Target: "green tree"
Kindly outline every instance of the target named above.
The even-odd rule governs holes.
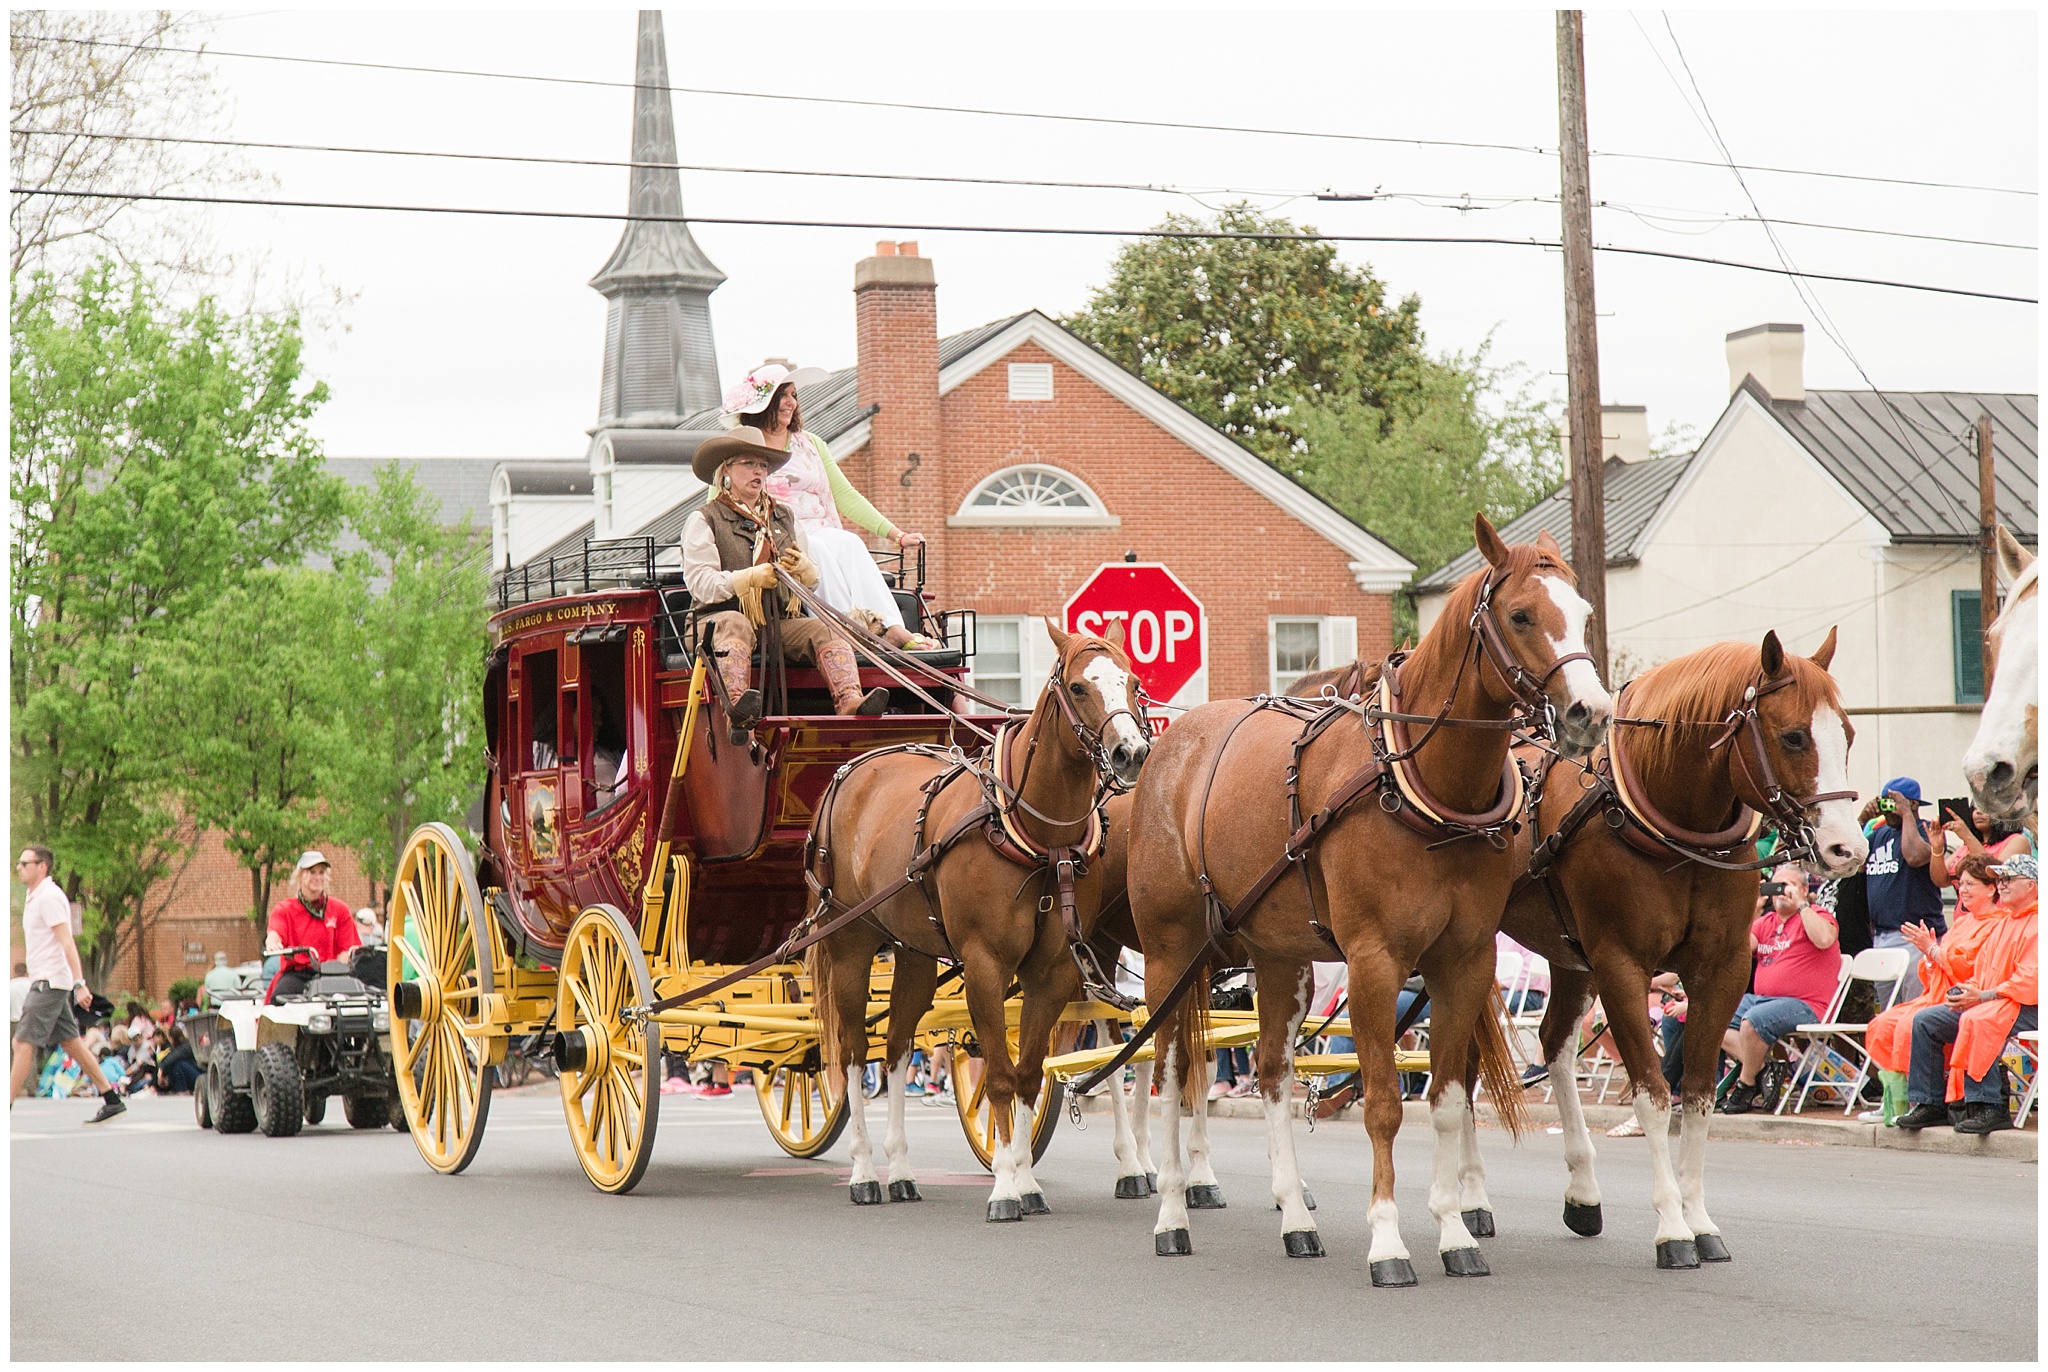
[[[484,780],[482,704],[489,537],[469,528],[442,527],[437,502],[395,463],[379,470],[373,488],[358,494],[351,526],[364,546],[339,560],[351,605],[343,627],[349,698],[347,745],[339,754],[329,785],[336,839],[359,852],[378,885],[389,883],[404,841],[418,823],[440,820],[460,827]]]
[[[322,837],[327,821],[326,786],[349,739],[350,683],[341,659],[331,645],[350,608],[347,583],[333,571],[291,567],[253,571],[156,647],[143,692],[145,710],[182,749],[174,785],[182,810],[203,828],[216,831],[250,877],[250,914],[259,919],[270,908],[274,876]]]
[[[175,807],[175,767],[190,751],[142,707],[144,669],[162,641],[188,625],[230,587],[266,564],[293,564],[331,542],[342,508],[341,483],[327,474],[307,424],[326,391],[302,378],[299,332],[292,317],[231,318],[209,299],[180,310],[164,304],[141,276],[101,264],[58,291],[45,275],[18,282],[11,312],[11,490],[18,522],[11,551],[11,808],[17,837],[53,845],[57,880],[84,908],[83,931],[97,976],[138,931],[148,893],[174,872],[193,835]]]
[[[1341,262],[1332,243],[1294,238],[1161,238],[1136,240],[1117,253],[1108,282],[1065,325],[1154,386],[1269,459],[1303,446],[1300,409],[1320,401],[1344,401],[1384,409],[1419,385],[1424,360],[1417,296],[1389,305],[1385,286],[1368,268]],[[1241,203],[1221,210],[1213,224],[1173,214],[1158,227],[1163,231],[1285,235],[1312,234],[1314,229]]]

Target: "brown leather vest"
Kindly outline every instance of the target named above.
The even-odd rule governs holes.
[[[754,563],[754,546],[762,527],[758,522],[740,513],[722,501],[711,500],[702,507],[717,546],[722,570],[730,572],[742,570]],[[771,503],[769,536],[777,551],[798,547],[793,511],[780,503]],[[693,607],[693,613],[703,615],[741,609],[736,597],[714,604]]]

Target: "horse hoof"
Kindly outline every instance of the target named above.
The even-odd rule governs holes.
[[[866,1181],[851,1184],[850,1191],[852,1202],[857,1205],[876,1205],[882,1203],[883,1193],[879,1181]]]
[[[1002,1222],[1021,1221],[1023,1217],[1022,1202],[1015,1198],[994,1199],[988,1203],[987,1218],[989,1222]]]
[[[1479,1249],[1475,1247],[1461,1247],[1442,1251],[1441,1256],[1446,1275],[1457,1277],[1477,1277],[1490,1275],[1490,1271]]]
[[[1145,1199],[1151,1192],[1144,1177],[1137,1175],[1118,1177],[1115,1188],[1115,1199]]]
[[[1199,1209],[1210,1210],[1227,1208],[1220,1185],[1208,1184],[1187,1187],[1185,1194],[1185,1203],[1188,1210]]]
[[[1158,1174],[1154,1172],[1146,1172],[1145,1177],[1146,1190],[1148,1195],[1157,1195]]]
[[[1695,1269],[1700,1266],[1700,1258],[1695,1241],[1674,1239],[1661,1241],[1657,1245],[1657,1267],[1661,1270],[1684,1270]]]
[[[1290,1231],[1283,1233],[1283,1243],[1287,1256],[1297,1258],[1312,1258],[1325,1256],[1324,1249],[1320,1241],[1319,1233],[1313,1229],[1303,1231]]]
[[[1032,1192],[1021,1196],[1022,1216],[1048,1215],[1052,1212],[1042,1192]]]
[[[1590,1237],[1600,1235],[1603,1226],[1601,1205],[1597,1204],[1587,1206],[1566,1201],[1564,1208],[1564,1222],[1571,1231],[1581,1236]]]
[[[922,1198],[915,1181],[906,1179],[890,1182],[888,1188],[888,1197],[891,1202],[920,1202]]]
[[[1493,1213],[1489,1209],[1479,1208],[1462,1211],[1462,1218],[1468,1233],[1475,1238],[1486,1238],[1495,1237],[1496,1233]]]
[[[1694,1243],[1699,1259],[1703,1262],[1731,1262],[1732,1255],[1722,1236],[1717,1233],[1700,1233],[1695,1236]]]
[[[1372,1285],[1376,1287],[1411,1287],[1417,1285],[1417,1276],[1410,1261],[1406,1257],[1369,1262],[1369,1268]]]
[[[1155,1233],[1155,1256],[1187,1256],[1193,1253],[1190,1234],[1187,1229],[1177,1229]]]

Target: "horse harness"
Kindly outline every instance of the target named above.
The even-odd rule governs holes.
[[[1009,755],[1017,724],[1014,720],[999,727],[994,742],[974,756],[927,743],[900,744],[867,752],[837,769],[816,811],[820,821],[828,814],[841,784],[861,765],[890,754],[923,756],[949,764],[920,787],[923,795],[915,821],[915,849],[903,875],[857,904],[847,906],[831,893],[832,853],[817,840],[822,824],[814,823],[804,853],[805,878],[818,902],[814,910],[773,953],[717,979],[650,1004],[650,1014],[701,999],[791,958],[859,919],[869,923],[892,947],[906,946],[873,915],[877,909],[914,884],[926,900],[930,921],[951,961],[957,961],[926,878],[949,851],[978,827],[997,853],[1027,870],[1026,883],[1042,874],[1055,889],[1038,902],[1041,918],[1056,907],[1087,996],[1129,1009],[1137,1003],[1115,990],[1081,931],[1075,887],[1106,846],[1105,802],[1117,790],[1100,730],[1089,729],[1075,711],[1058,668],[1046,688],[1097,770],[1097,787],[1084,818],[1067,821],[1044,815],[1021,797],[1022,781],[1009,778]],[[984,798],[934,842],[925,843],[930,809],[938,795],[963,775],[974,778]],[[1019,814],[1020,810],[1048,824],[1085,826],[1080,844],[1046,846],[1032,836]],[[1142,714],[1120,707],[1105,716],[1105,725],[1119,713],[1130,714],[1149,740],[1150,728]],[[1026,746],[1025,775],[1040,738],[1035,731]]]
[[[1596,812],[1629,847],[1650,858],[1672,857],[1722,870],[1747,872],[1814,855],[1819,844],[1806,814],[1822,803],[1855,798],[1854,791],[1824,792],[1801,796],[1788,793],[1779,782],[1764,741],[1758,706],[1762,698],[1794,683],[1790,672],[1766,682],[1760,670],[1738,704],[1722,721],[1702,722],[1628,718],[1623,712],[1629,685],[1618,691],[1615,728],[1715,727],[1719,731],[1709,744],[1709,752],[1734,742],[1730,760],[1766,805],[1760,812],[1738,798],[1732,823],[1712,833],[1691,830],[1662,815],[1650,801],[1617,731],[1584,769],[1590,783],[1553,832],[1533,845],[1529,864],[1510,891],[1510,902],[1540,882],[1572,950],[1584,960],[1570,905],[1554,871],[1557,858]],[[1768,821],[1787,837],[1786,845],[1768,858],[1741,859],[1739,852],[1755,843]],[[1558,758],[1549,749],[1536,778],[1539,794]]]
[[[1354,803],[1375,792],[1380,808],[1431,842],[1430,850],[1470,838],[1483,838],[1499,851],[1517,829],[1534,793],[1511,749],[1505,757],[1498,796],[1492,808],[1478,814],[1458,811],[1433,796],[1413,764],[1415,756],[1440,727],[1550,731],[1555,718],[1546,693],[1551,678],[1573,661],[1592,661],[1585,651],[1561,655],[1539,676],[1517,662],[1499,628],[1491,603],[1500,572],[1495,568],[1482,584],[1470,619],[1471,641],[1440,711],[1433,716],[1401,712],[1399,678],[1410,655],[1400,651],[1385,658],[1371,705],[1326,694],[1323,704],[1286,697],[1262,696],[1229,727],[1213,756],[1198,812],[1197,863],[1209,942],[1193,958],[1150,1019],[1114,1058],[1077,1087],[1083,1094],[1124,1065],[1192,987],[1207,952],[1228,940],[1290,868],[1300,872],[1308,902],[1310,928],[1323,944],[1342,957],[1336,939],[1319,920],[1308,862],[1324,833]],[[1235,902],[1227,905],[1216,890],[1206,861],[1206,821],[1215,778],[1232,737],[1248,719],[1271,709],[1302,721],[1284,777],[1290,832],[1280,855]],[[1372,758],[1332,791],[1319,811],[1303,818],[1299,774],[1306,749],[1348,713],[1357,715],[1372,747]],[[1466,671],[1476,659],[1494,667],[1517,702],[1516,714],[1501,720],[1453,718],[1449,715]],[[1428,725],[1420,739],[1408,742],[1407,725]]]

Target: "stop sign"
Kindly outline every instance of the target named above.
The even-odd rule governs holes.
[[[1088,578],[1064,606],[1065,630],[1107,637],[1114,622],[1124,622],[1125,647],[1148,694],[1158,702],[1170,702],[1205,665],[1206,623],[1203,606],[1163,564],[1122,562],[1103,565]]]

